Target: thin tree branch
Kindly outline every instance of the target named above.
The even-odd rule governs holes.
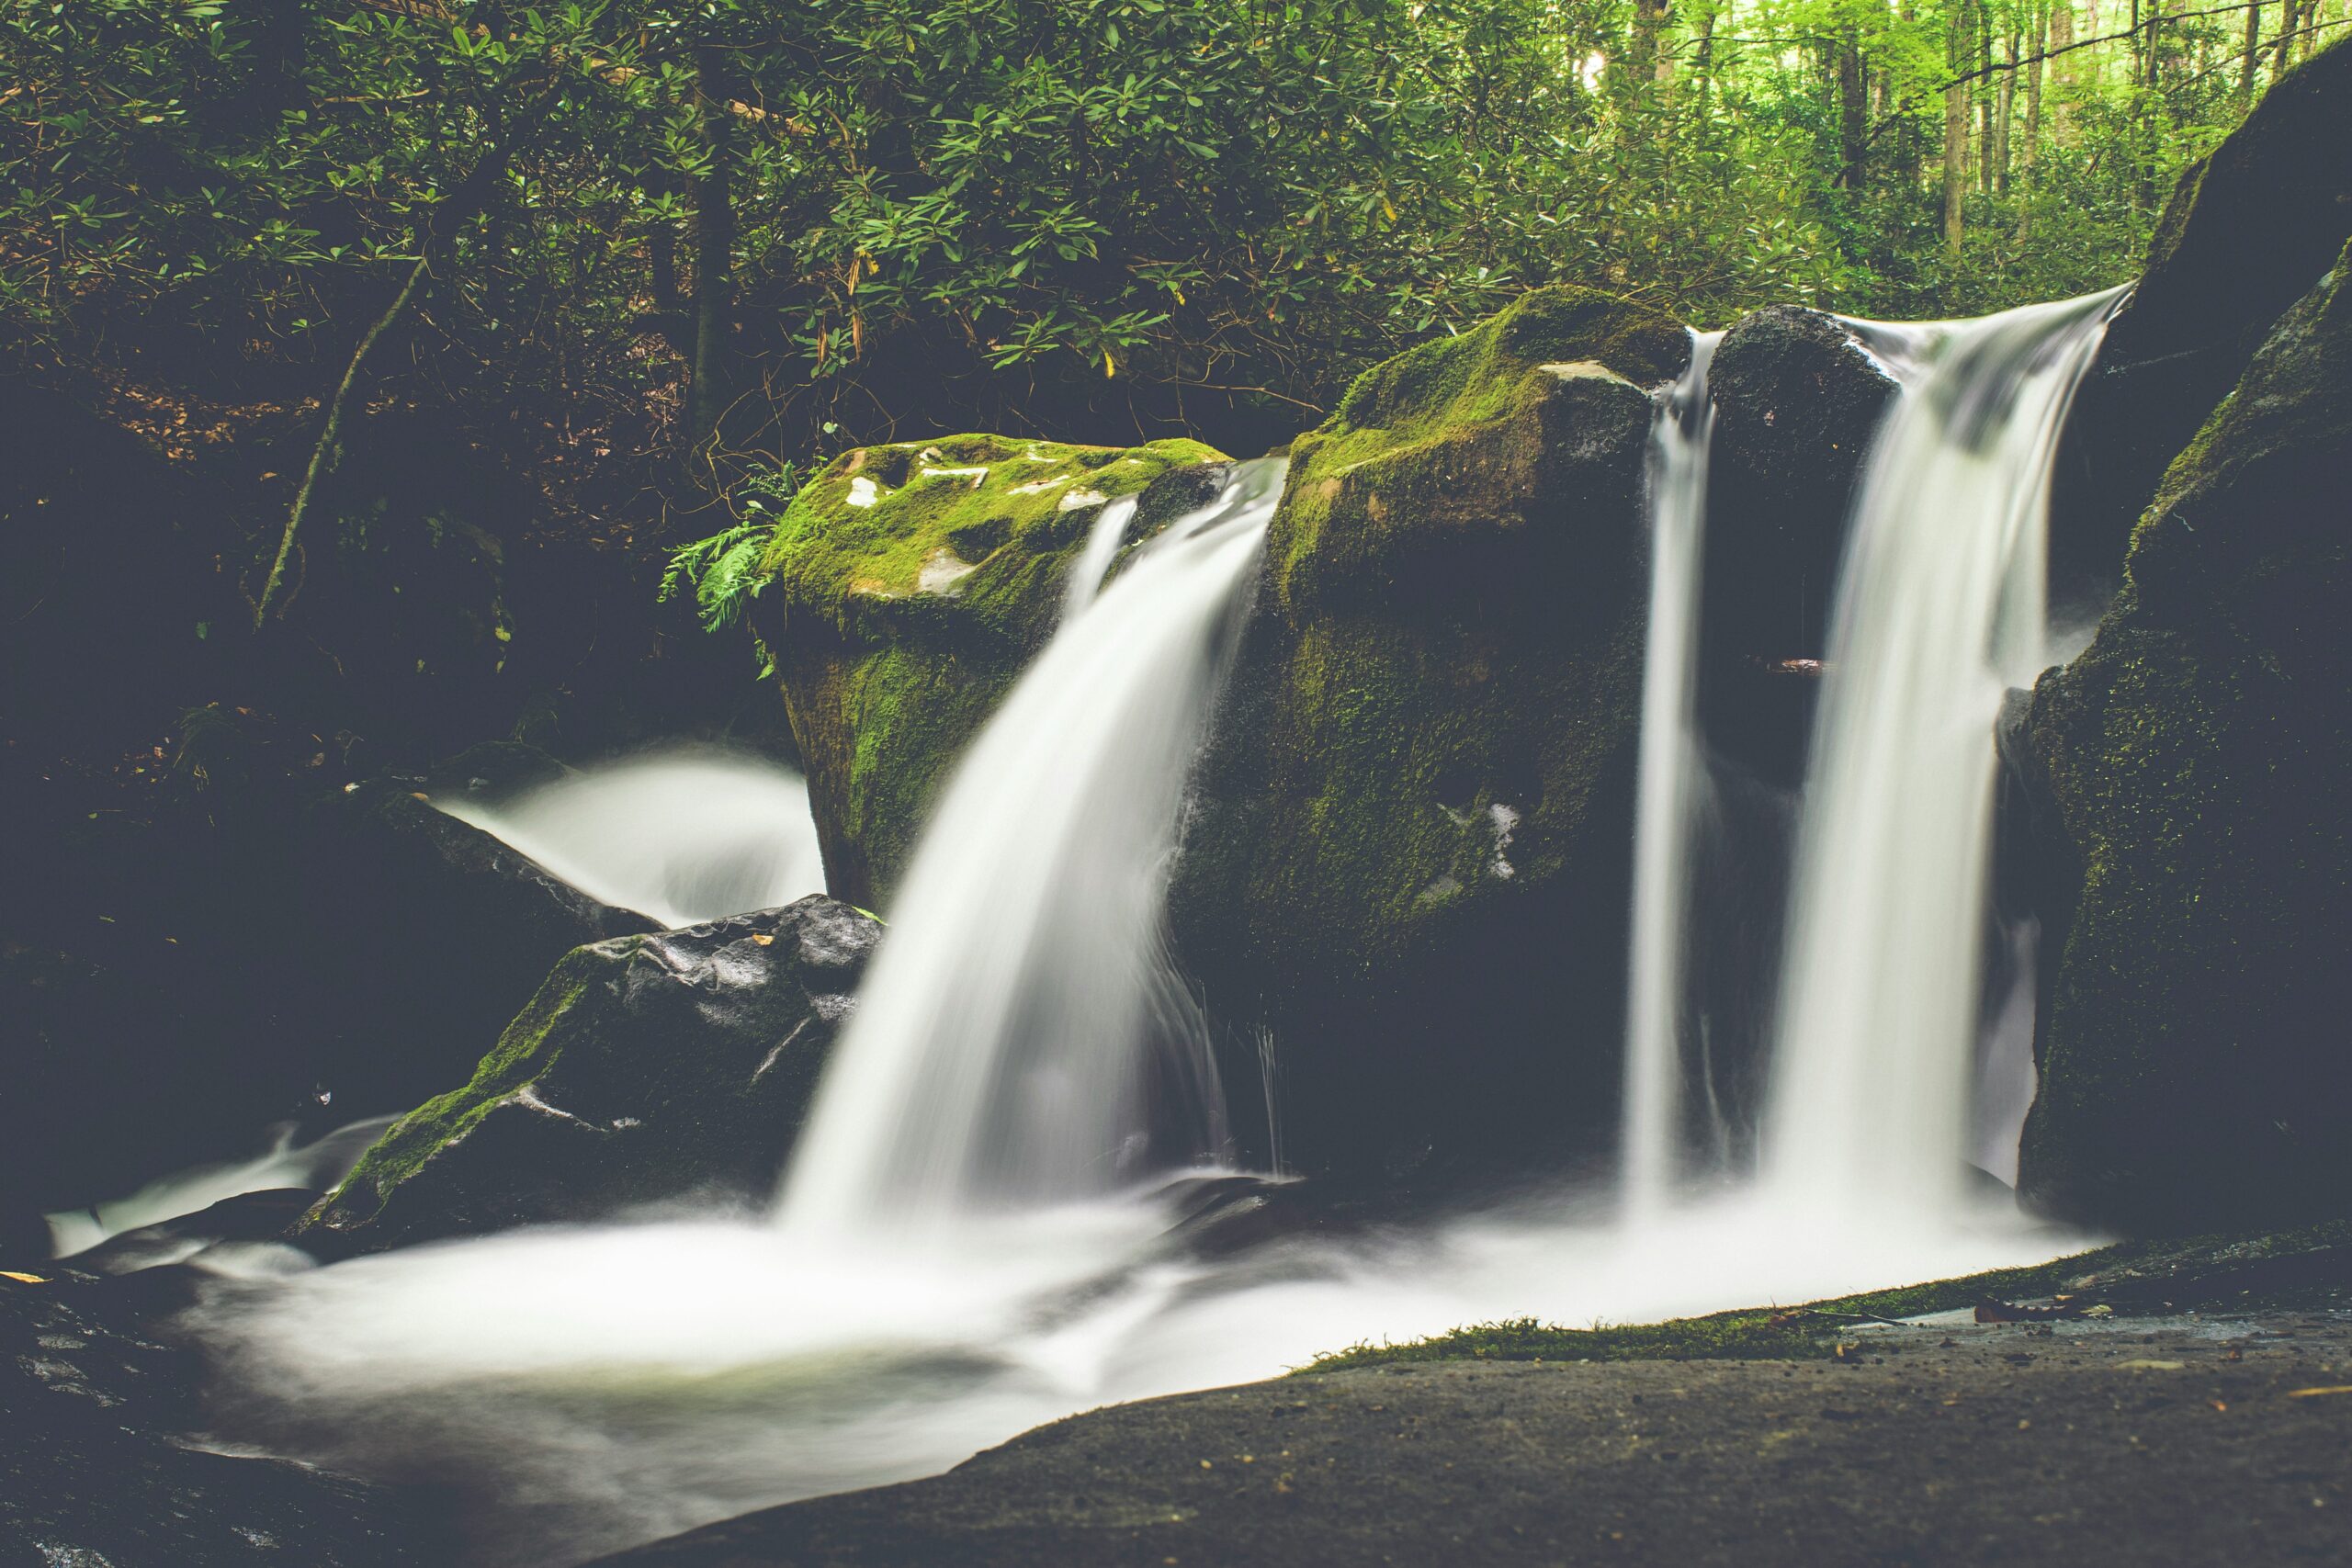
[[[279,586],[311,495],[335,440],[347,399],[366,358],[377,342],[407,306],[428,265],[421,254],[389,307],[377,318],[360,340],[330,401],[322,433],[315,446],[295,499],[274,560],[255,604],[254,624],[257,633],[265,626],[269,606]]]

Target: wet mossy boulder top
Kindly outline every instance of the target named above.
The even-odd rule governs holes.
[[[1688,331],[1661,312],[1578,288],[1537,288],[1470,331],[1419,345],[1363,373],[1328,422],[1292,443],[1290,482],[1270,538],[1272,588],[1286,612],[1329,592],[1419,596],[1451,586],[1476,593],[1493,587],[1489,574],[1554,562],[1573,572],[1579,564],[1578,529],[1615,477],[1614,449],[1594,443],[1590,408],[1675,378],[1690,358]]]
[[[762,563],[765,587],[752,604],[752,619],[774,654],[790,726],[809,780],[811,805],[831,890],[863,906],[885,908],[952,762],[1058,621],[1068,585],[1093,525],[1114,501],[1135,498],[1123,537],[1130,547],[1214,496],[1227,460],[1198,442],[1168,439],[1132,448],[1084,446],[976,434],[857,449],[836,459],[801,489],[782,518]]]
[[[1646,574],[1642,491],[1655,389],[1685,368],[1690,334],[1663,313],[1577,288],[1543,288],[1461,336],[1429,343],[1364,373],[1329,423],[1294,444],[1286,491],[1270,532],[1268,576],[1198,775],[1170,896],[1177,944],[1216,1009],[1244,1033],[1270,1031],[1281,1066],[1285,1147],[1305,1168],[1395,1174],[1443,1151],[1486,1155],[1523,1140],[1558,1147],[1565,1120],[1611,1101],[1616,1067]]]
[[[881,927],[874,919],[820,895],[780,909],[584,946],[564,956],[464,1086],[436,1097],[394,1124],[297,1229],[298,1241],[335,1256],[530,1223],[591,1218],[629,1206],[695,1195],[758,1200],[773,1190]]]
[[[2124,591],[2085,654],[2040,681],[2025,722],[2043,804],[2042,859],[2076,874],[2044,902],[2045,973],[2055,973],[2040,1021],[2041,1089],[2026,1132],[2019,1188],[2030,1201],[2064,1218],[2136,1230],[2179,1230],[2246,1218],[2342,1213],[2352,1205],[2352,818],[2344,802],[2352,762],[2352,551],[2343,499],[2352,492],[2352,246],[2328,276],[2277,323],[2237,387],[2173,464],[2134,534]]]
[[[774,533],[759,569],[788,625],[808,617],[844,637],[883,637],[933,618],[959,622],[1026,647],[1050,629],[1067,572],[1092,522],[1112,500],[1139,495],[1170,471],[1222,459],[1222,455],[1197,442],[1171,438],[1132,448],[1075,446],[982,434],[856,448],[831,462],[797,493]]]

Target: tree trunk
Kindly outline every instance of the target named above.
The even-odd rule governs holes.
[[[699,454],[717,435],[721,417],[731,401],[730,335],[734,310],[732,260],[736,236],[732,193],[735,157],[733,116],[729,112],[724,53],[713,46],[695,50],[695,104],[706,163],[692,183],[694,229],[692,355],[686,412],[690,447]]]
[[[2287,70],[2290,62],[2290,51],[2296,26],[2297,0],[2282,0],[2278,30],[2273,41],[2271,71],[2273,84]]]
[[[1666,18],[1668,0],[1634,0],[1633,29],[1628,44],[1623,84],[1630,90],[1638,90],[1642,85],[1656,80],[1660,73],[1658,40]]]
[[[1999,73],[1995,119],[1994,185],[1996,193],[2005,197],[2008,194],[2010,182],[2012,125],[2019,43],[2017,34],[2012,28],[2004,39],[2005,69]]]
[[[256,634],[265,626],[271,604],[277,596],[315,486],[327,467],[338,435],[345,409],[364,363],[377,342],[405,310],[427,270],[425,255],[419,255],[389,306],[372,322],[359,341],[326,408],[324,422],[295,497],[274,558],[254,604],[254,626]]]
[[[1990,8],[1985,0],[1976,0],[1975,12],[1977,21],[1974,70],[1977,73],[1975,92],[1978,106],[1977,170],[1979,188],[1988,194],[1994,190],[1995,93],[1992,78],[1993,54]]]
[[[2041,129],[2043,59],[2048,43],[2048,0],[2035,0],[2032,14],[2026,82],[2026,118],[2023,143],[2019,157],[2021,181],[2027,199],[2020,209],[2018,230],[2020,239],[2030,233],[2035,170]]]
[[[1840,150],[1839,186],[1850,194],[1859,193],[1863,186],[1869,141],[1868,115],[1864,72],[1856,27],[1849,23],[1843,28],[1837,53],[1837,85],[1839,109]]]
[[[1965,82],[1955,80],[1946,89],[1942,179],[1944,235],[1949,251],[1955,256],[1961,252],[1963,234],[1963,204],[1968,124],[1969,87]],[[1947,59],[1954,78],[1965,73],[1973,30],[1972,0],[1962,0],[1953,10],[1948,31]]]
[[[1697,78],[1699,117],[1702,126],[1708,117],[1713,73],[1714,31],[1718,17],[1719,0],[1704,0],[1701,15],[1694,62],[1694,73]]]
[[[2240,74],[2237,89],[2237,105],[2242,113],[2251,106],[2260,52],[2260,32],[2263,7],[2259,0],[2254,0],[2246,11],[2243,55],[2240,62]]]

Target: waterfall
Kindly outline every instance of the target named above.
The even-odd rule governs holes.
[[[1170,525],[1109,587],[1070,616],[970,746],[925,829],[894,902],[895,919],[862,992],[858,1010],[823,1079],[788,1174],[782,1217],[787,1230],[828,1233],[937,1220],[1006,1202],[1038,1203],[1095,1196],[1133,1181],[1147,1169],[1202,1160],[1224,1146],[1223,1104],[1203,1018],[1165,957],[1163,889],[1186,773],[1229,659],[1285,465],[1270,458],[1238,465],[1217,501]]]
[[[1626,1207],[1636,1217],[1663,1205],[1675,1179],[1681,1106],[1682,1047],[1690,920],[1690,851],[1702,784],[1694,716],[1696,655],[1709,452],[1713,419],[1708,371],[1722,333],[1694,333],[1690,362],[1682,378],[1660,399],[1653,428],[1648,473],[1651,580],[1643,695],[1628,992],[1623,1156]]]
[[[1916,1210],[1946,1205],[1959,1195],[1966,1147],[1990,884],[1995,722],[2007,687],[2030,683],[2045,661],[2047,505],[2052,460],[2075,388],[2092,359],[2120,291],[1965,321],[1900,327],[1853,325],[1905,378],[1865,466],[1836,600],[1798,840],[1762,1147],[1765,1180],[1787,1204],[1849,1206],[1867,1199]]]
[[[1079,615],[1098,595],[1134,517],[1139,501],[1137,496],[1124,496],[1112,500],[1100,511],[1065,586],[1062,618],[1066,622]]]
[[[755,755],[688,745],[650,752],[574,773],[492,806],[455,795],[433,802],[444,811],[499,839],[559,878],[608,905],[636,910],[672,929],[789,903],[824,888],[820,852],[805,782],[798,773]]]

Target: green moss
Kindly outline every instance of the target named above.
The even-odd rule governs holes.
[[[2096,1249],[2041,1264],[1824,1300],[1795,1308],[1755,1307],[1652,1325],[1565,1328],[1525,1318],[1472,1326],[1403,1345],[1361,1346],[1318,1357],[1301,1373],[1313,1374],[1386,1363],[1471,1359],[1578,1361],[1820,1359],[1852,1342],[1852,1327],[1962,1309],[1985,1302],[2020,1303],[2063,1295],[2079,1303],[2112,1301],[2124,1313],[2161,1302],[2180,1307],[2216,1302],[2242,1310],[2335,1298],[2352,1280],[2352,1222],[2336,1221],[2291,1232],[2257,1235],[2216,1235],[2173,1242],[2136,1242]]]
[[[346,1229],[373,1219],[393,1190],[411,1178],[440,1149],[458,1139],[555,1062],[548,1043],[557,1024],[610,968],[613,960],[582,948],[560,960],[523,1011],[510,1023],[466,1086],[434,1098],[393,1124],[363,1156],[342,1183],[325,1196],[296,1229]],[[621,939],[623,946],[641,939]]]
[[[1276,1039],[1285,1086],[1285,1139],[1310,1166],[1396,1168],[1460,1137],[1487,1149],[1561,1134],[1557,1110],[1539,1133],[1531,1108],[1545,1103],[1573,1114],[1612,1100],[1645,594],[1641,485],[1653,406],[1645,387],[1678,373],[1689,354],[1685,329],[1648,309],[1565,288],[1537,291],[1466,334],[1419,347],[1365,373],[1328,423],[1294,443],[1287,487],[1269,535],[1269,586],[1201,773],[1171,889],[1171,915],[1185,960],[1227,1015],[1263,1024]]]
[[[842,637],[883,636],[903,620],[884,607],[917,599],[959,600],[967,617],[1019,639],[1033,631],[1035,614],[1057,602],[1043,580],[1058,576],[1104,501],[1137,492],[1172,468],[1219,459],[1219,454],[1195,441],[1166,440],[1130,449],[1089,447],[969,434],[853,450],[822,469],[795,496],[771,537],[757,571],[789,617],[814,617]]]
[[[1293,479],[1272,533],[1274,585],[1286,604],[1295,603],[1335,580],[1403,566],[1425,553],[1419,547],[1483,525],[1509,528],[1525,525],[1525,517],[1492,507],[1496,491],[1525,488],[1543,464],[1555,421],[1544,415],[1577,381],[1610,378],[1646,388],[1672,378],[1689,359],[1689,333],[1678,321],[1645,307],[1574,287],[1538,288],[1466,333],[1422,344],[1363,373],[1326,423],[1292,443]]]
[[[864,903],[885,906],[949,766],[1058,621],[1069,573],[1102,504],[1222,457],[1199,442],[1168,439],[1132,448],[1075,446],[982,434],[854,450],[804,485],[781,519],[759,568],[766,590],[752,604],[754,626],[772,652],[810,786],[831,890]],[[1140,538],[1182,508],[1161,508],[1157,498],[1184,490],[1181,474],[1142,503],[1132,530]]]

